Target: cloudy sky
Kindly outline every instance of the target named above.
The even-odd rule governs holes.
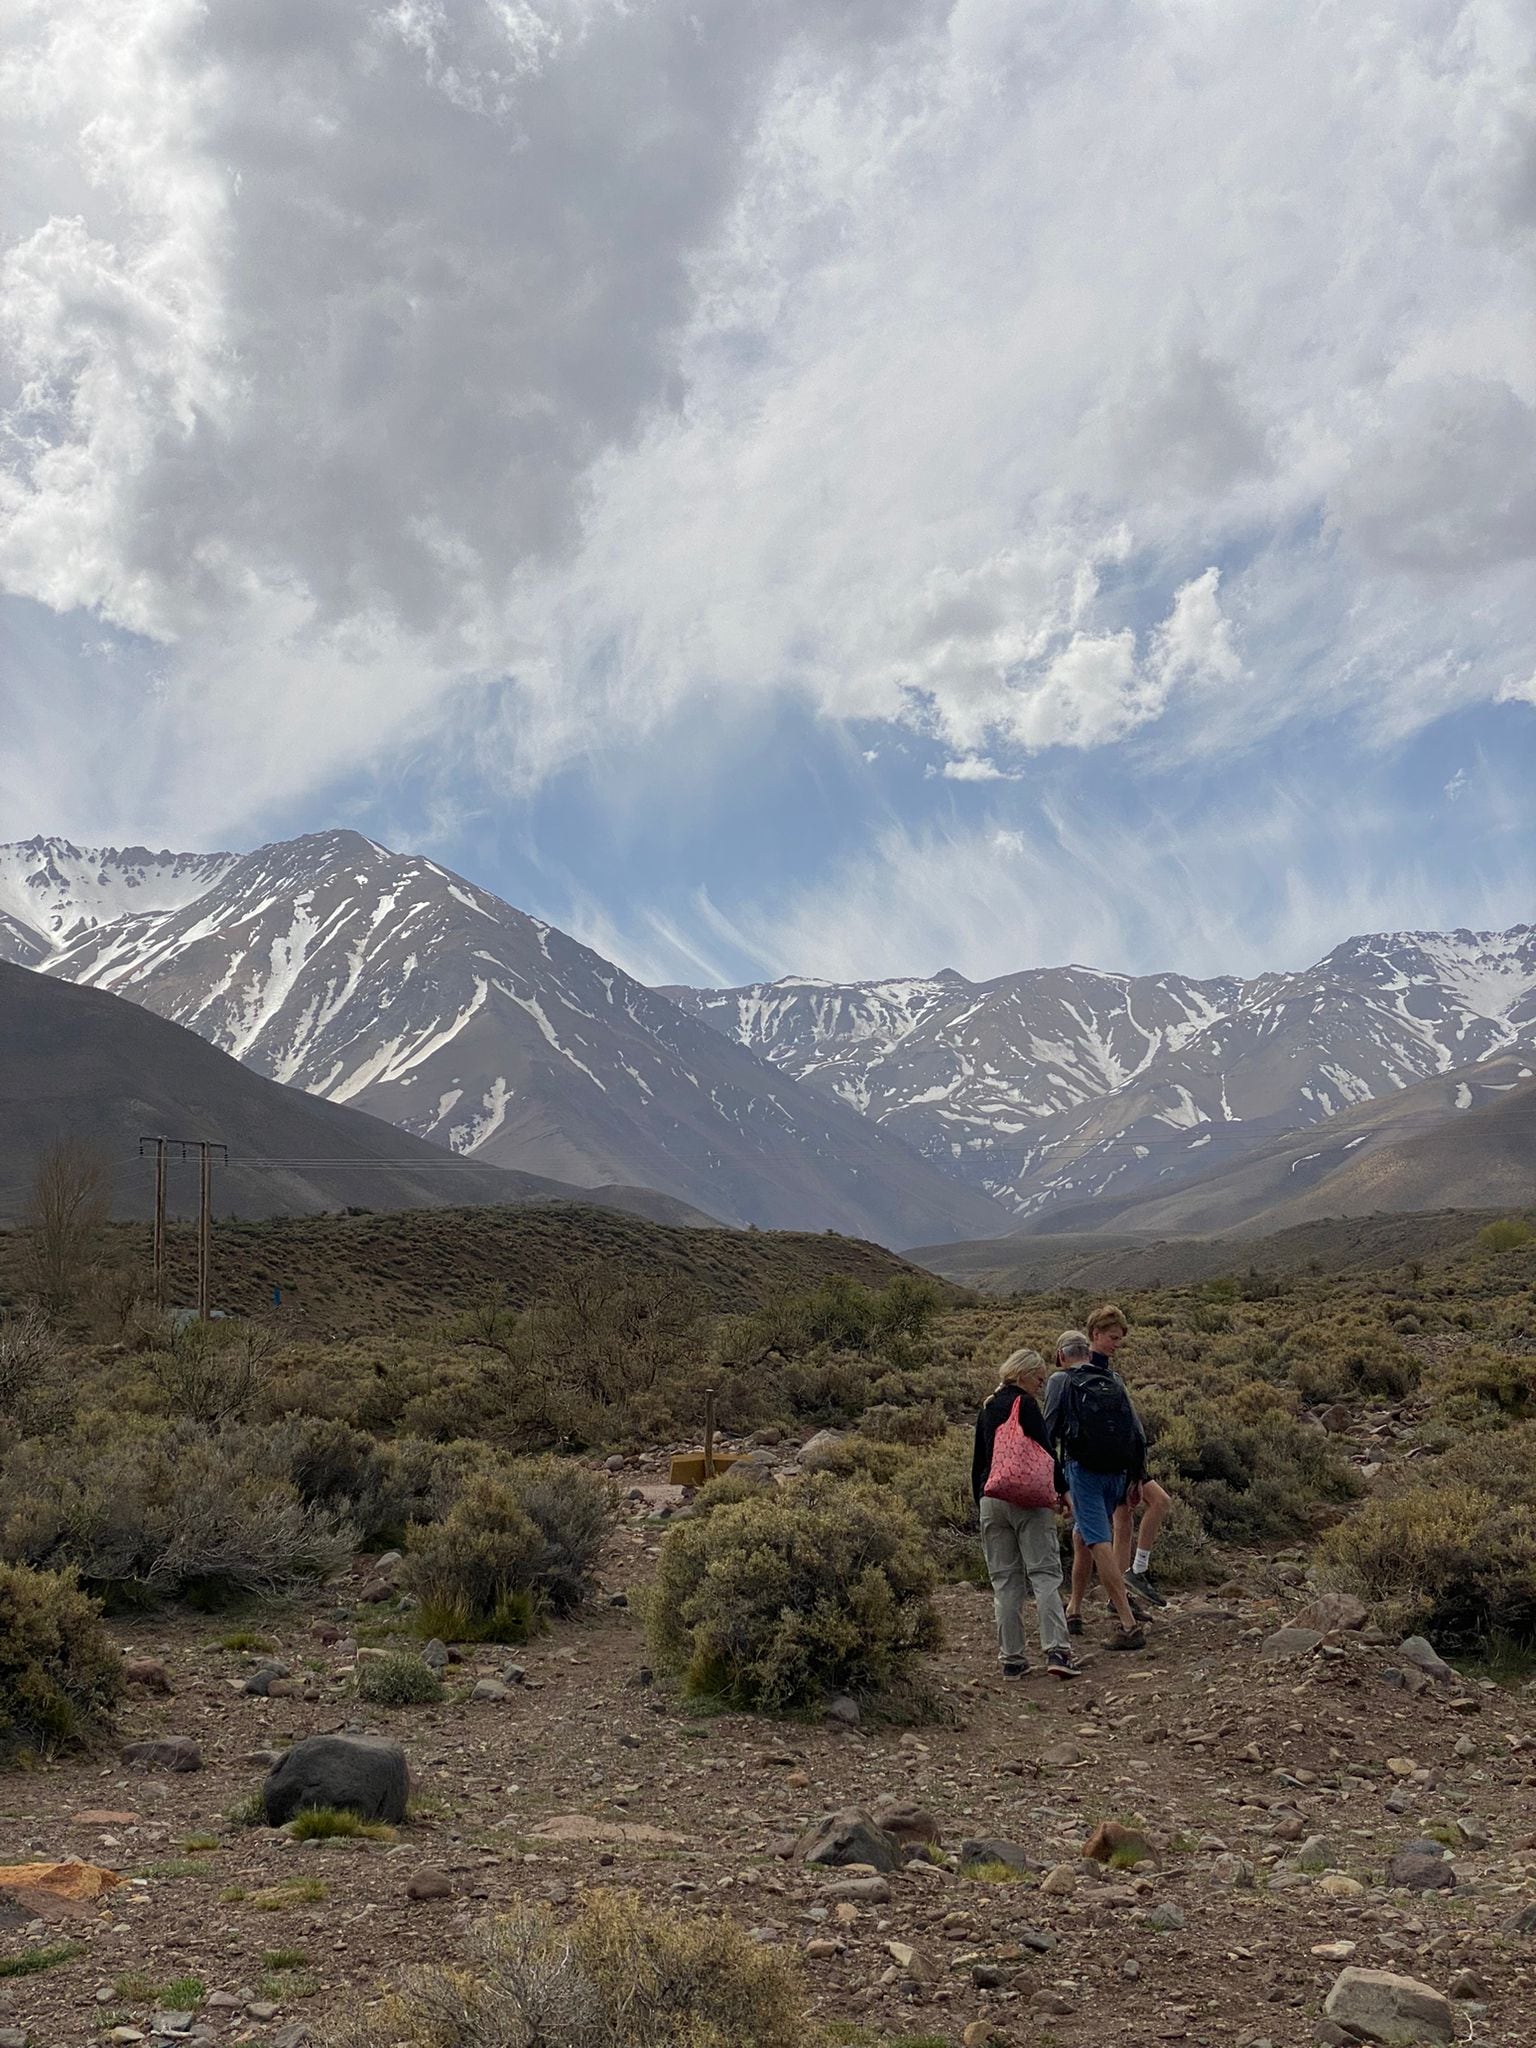
[[[9,141],[1,184],[0,836],[228,847],[344,823],[451,864],[657,980],[1005,969],[1071,957],[1129,969],[1297,966],[1355,929],[1536,920],[1536,19],[1527,0],[285,0],[10,0],[0,52]]]

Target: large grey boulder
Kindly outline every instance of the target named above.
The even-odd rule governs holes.
[[[268,1774],[262,1790],[263,1813],[268,1826],[283,1826],[299,1811],[331,1807],[356,1813],[365,1819],[394,1823],[405,1821],[410,1778],[404,1751],[398,1744],[377,1738],[341,1735],[315,1735],[297,1742]]]
[[[797,1856],[808,1864],[827,1866],[864,1865],[883,1873],[896,1869],[902,1860],[896,1842],[875,1824],[871,1816],[861,1809],[849,1808],[824,1816],[809,1827],[797,1843]]]
[[[1378,2044],[1378,2048],[1420,2048],[1420,2044],[1453,2042],[1456,2038],[1454,2012],[1449,2000],[1433,1988],[1415,1979],[1380,1970],[1346,1968],[1337,1979],[1324,2003],[1327,2016],[1362,2041]]]

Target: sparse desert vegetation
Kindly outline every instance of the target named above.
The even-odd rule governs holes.
[[[1175,1505],[1156,1563],[1175,1605],[1153,1628],[1156,1697],[1090,1663],[1070,1741],[995,1681],[969,1489],[970,1419],[1005,1356],[1081,1322],[1094,1297],[1071,1289],[979,1300],[893,1264],[861,1280],[834,1239],[820,1273],[795,1249],[796,1287],[718,1293],[643,1272],[465,1304],[452,1287],[384,1329],[340,1287],[324,1318],[229,1320],[190,1330],[152,1312],[103,1258],[64,1312],[25,1294],[15,1245],[0,1258],[10,1295],[0,1320],[0,1749],[44,1768],[6,1778],[32,1812],[94,1801],[47,1789],[110,1741],[184,1734],[182,1696],[203,1696],[221,1782],[219,1826],[179,1825],[141,1865],[166,1910],[209,1887],[251,1948],[247,1974],[282,2011],[313,1999],[329,2039],[520,2039],[540,2013],[580,2044],[610,2039],[615,1983],[645,1985],[635,2040],[957,2041],[980,2005],[1006,2036],[1018,1964],[999,1963],[997,1997],[891,1960],[862,1908],[824,1933],[775,1920],[775,1885],[812,1905],[818,1880],[769,1848],[770,1822],[723,1821],[695,1803],[716,1751],[737,1813],[817,1814],[920,1786],[949,1816],[931,1853],[973,1945],[999,1952],[1010,1897],[1041,1918],[1046,1860],[1009,1861],[1042,1828],[1058,1843],[1078,1812],[1149,1825],[1171,1801],[1157,1875],[1109,1858],[1129,1892],[1191,1912],[1237,1823],[1213,1806],[1208,1750],[1232,1751],[1247,1715],[1256,1750],[1327,1777],[1346,1677],[1365,1722],[1446,1717],[1454,1703],[1381,1688],[1393,1643],[1417,1632],[1516,1708],[1536,1658],[1536,1241],[1474,1224],[1455,1251],[1347,1271],[1237,1272],[1121,1294],[1134,1334],[1120,1358]],[[283,1830],[324,1875],[272,1868],[241,1720],[254,1714],[280,1740],[353,1714],[419,1756],[463,1756],[458,1775],[426,1772],[400,1829],[325,1806]],[[342,1998],[306,1919],[401,1895],[402,1873],[466,1855],[484,1872],[557,1868],[562,1897],[491,1888],[501,1912],[440,1954],[404,1921],[384,1952],[352,1956],[346,1981],[384,2007]],[[1299,1672],[1256,1662],[1264,1633],[1323,1591],[1360,1597],[1384,1647],[1354,1636],[1299,1676],[1313,1696],[1293,1734],[1284,1704]],[[668,1448],[698,1443],[705,1387],[714,1389],[725,1449],[753,1454],[689,1498],[665,1483]],[[39,2014],[67,2011],[95,1962],[36,1939],[15,1978]],[[1308,1838],[1284,1924],[1333,1940],[1322,1886],[1337,1866]],[[669,1888],[702,1838],[725,1919]],[[911,1877],[896,1883],[897,1944],[938,1939]],[[214,1977],[189,1935],[145,1983]],[[1019,1741],[1044,1815],[1005,1820]],[[289,1916],[307,1963],[272,1966],[272,1914]],[[165,1695],[113,1642],[151,1644],[172,1674]],[[469,1880],[432,1868],[422,1898],[456,1896]],[[835,1700],[861,1730],[845,1749],[822,1713]],[[331,1245],[337,1219],[270,1232]],[[1246,1616],[1250,1632],[1211,1657],[1210,1632]],[[1126,1777],[1144,1740],[1163,1778]],[[1390,1738],[1399,1757],[1429,1746],[1410,1724]],[[1423,1823],[1454,1830],[1441,1801],[1426,1798]]]

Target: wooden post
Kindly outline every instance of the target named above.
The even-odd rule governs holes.
[[[704,1443],[704,1471],[706,1482],[715,1476],[714,1443],[716,1423],[716,1389],[706,1389],[705,1399],[706,1405]]]
[[[198,1267],[198,1316],[203,1323],[210,1319],[211,1197],[211,1146],[205,1141],[200,1144],[200,1189]]]
[[[166,1306],[166,1217],[167,1141],[163,1136],[155,1139],[155,1202],[152,1255],[154,1300],[157,1310],[163,1313]]]

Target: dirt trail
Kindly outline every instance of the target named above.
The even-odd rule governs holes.
[[[1298,2048],[1318,2041],[1323,1998],[1345,1960],[1457,1989],[1458,2037],[1513,2048],[1536,2038],[1536,1932],[1512,1931],[1536,1903],[1536,1724],[1531,1695],[1479,1685],[1403,1690],[1391,1648],[1346,1635],[1279,1662],[1261,1649],[1304,1598],[1257,1564],[1243,1591],[1176,1601],[1138,1658],[1099,1654],[1075,1686],[997,1676],[987,1596],[960,1586],[943,1593],[945,1692],[962,1725],[907,1731],[693,1716],[644,1680],[645,1641],[632,1609],[605,1604],[643,1582],[658,1532],[636,1515],[616,1536],[600,1606],[528,1647],[476,1660],[494,1674],[513,1656],[526,1675],[505,1700],[381,1710],[350,1699],[342,1651],[317,1640],[315,1626],[368,1612],[329,1600],[265,1625],[307,1696],[259,1700],[237,1691],[255,1656],[217,1647],[228,1626],[181,1619],[116,1628],[124,1651],[165,1660],[175,1695],[129,1692],[121,1738],[176,1733],[197,1739],[207,1767],[193,1776],[143,1775],[100,1759],[0,1778],[0,1864],[78,1856],[134,1879],[47,1929],[45,1942],[82,1950],[39,1974],[0,1979],[0,2042],[19,2029],[34,2048],[150,2033],[154,1994],[188,1976],[217,1998],[196,2016],[211,2038],[292,2044],[328,2011],[369,1996],[403,1963],[452,1957],[473,1917],[525,1897],[564,1904],[582,1884],[626,1884],[657,1900],[727,1910],[762,1937],[799,1952],[818,2015],[847,2023],[844,2039],[954,2041],[985,2020],[1003,2041],[1089,2048],[1186,2041],[1200,2048]],[[396,1734],[411,1758],[420,1810],[396,1841],[305,1844],[225,1818],[262,1780],[256,1752],[351,1724]],[[929,1808],[947,1849],[979,1836],[1020,1844],[1039,1868],[1016,1882],[986,1882],[918,1862],[890,1877],[891,1902],[839,1913],[830,1892],[841,1873],[808,1869],[782,1853],[811,1818],[888,1796]],[[1455,1889],[1417,1894],[1383,1884],[1388,1858],[1431,1830],[1454,1842]],[[1154,1867],[1103,1875],[1079,1853],[1096,1822],[1139,1819],[1157,1853]],[[0,1954],[24,1954],[37,1938],[0,1900]],[[452,1897],[412,1901],[406,1885],[425,1866],[446,1874]],[[1302,1871],[1296,1853],[1309,1836],[1324,1844]],[[323,1896],[274,1888],[315,1880]]]

